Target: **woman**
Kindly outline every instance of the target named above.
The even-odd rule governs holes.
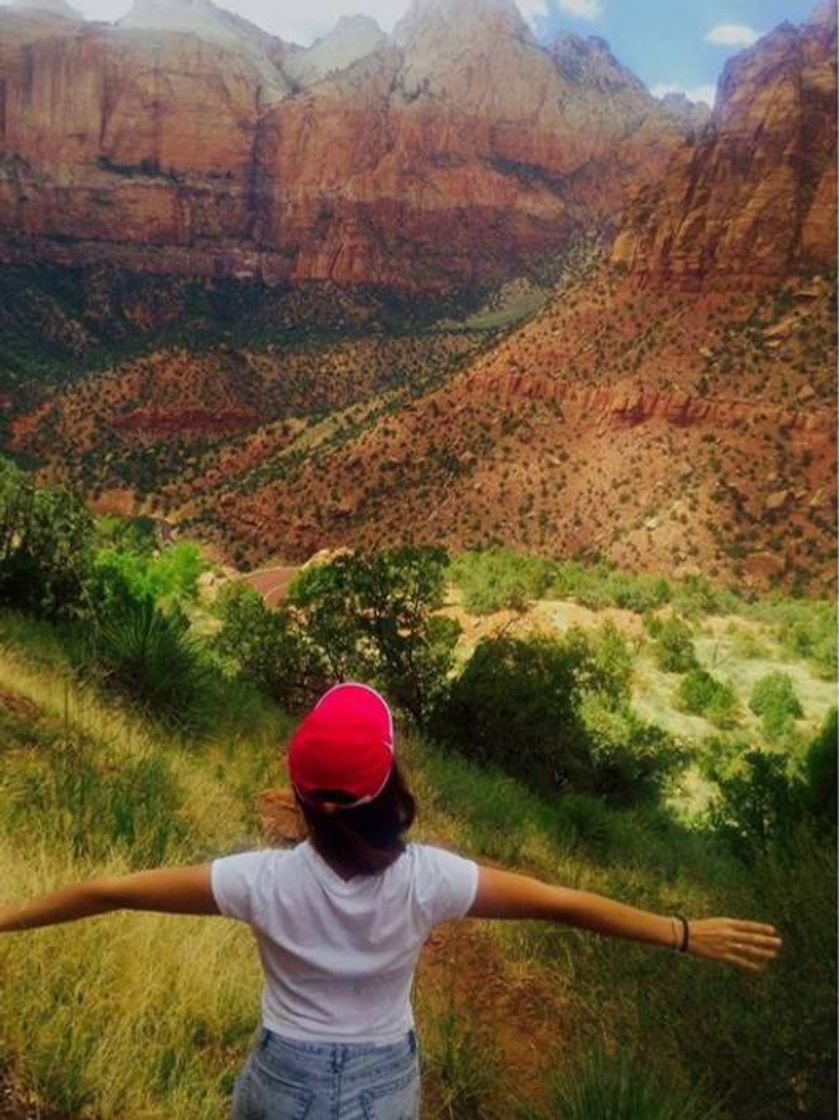
[[[248,923],[254,931],[265,975],[261,1032],[234,1093],[233,1120],[414,1120],[419,1110],[419,1068],[409,992],[422,945],[436,924],[462,917],[547,920],[680,951],[756,973],[776,956],[782,944],[773,926],[724,918],[694,920],[648,913],[592,893],[551,886],[528,877],[483,866],[437,847],[402,842],[414,818],[416,807],[395,763],[392,716],[382,696],[366,686],[346,683],[329,691],[296,730],[289,751],[289,773],[310,837],[291,851],[269,850],[222,858],[208,865],[94,880],[0,911],[0,932],[29,929],[122,909],[229,916]]]

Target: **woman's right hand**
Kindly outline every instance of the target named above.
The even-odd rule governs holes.
[[[744,971],[758,973],[764,970],[778,954],[784,944],[773,926],[754,922],[727,918],[709,918],[689,921],[688,953],[701,958],[723,962]]]

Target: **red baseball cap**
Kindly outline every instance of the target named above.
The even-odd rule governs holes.
[[[364,684],[346,683],[330,689],[301,723],[291,741],[288,760],[291,779],[296,792],[303,800],[319,791],[339,791],[353,798],[352,803],[341,807],[352,808],[371,802],[381,793],[392,771],[394,759],[394,736],[392,714],[386,702],[378,692]]]

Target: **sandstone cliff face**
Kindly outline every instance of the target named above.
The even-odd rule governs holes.
[[[718,100],[710,127],[695,146],[677,151],[662,182],[645,188],[632,203],[613,249],[613,260],[649,276],[700,282],[707,277],[764,280],[831,266],[836,259],[836,44],[836,14],[833,5],[801,30],[786,23],[730,62],[720,81]]]
[[[259,277],[272,281],[324,280],[437,290],[500,279],[533,258],[560,250],[573,230],[614,216],[623,202],[627,178],[659,175],[680,139],[680,124],[597,44],[577,42],[574,72],[565,47],[549,52],[536,43],[511,0],[417,0],[389,39],[353,21],[308,51],[295,50],[202,0],[141,0],[118,28],[13,9],[0,9],[0,260],[55,260],[67,264],[105,261],[162,274]]]

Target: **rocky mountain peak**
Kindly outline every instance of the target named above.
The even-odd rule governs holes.
[[[381,48],[387,43],[387,37],[374,19],[365,15],[341,16],[333,29],[309,48],[296,53],[285,60],[283,69],[296,85],[306,87],[314,84],[331,74],[342,71]]]
[[[484,42],[490,35],[509,34],[532,39],[532,34],[513,0],[413,0],[411,7],[398,23],[393,34],[393,41],[402,48],[410,47],[422,40],[437,40],[446,36],[451,43],[461,46],[475,36]]]
[[[121,28],[139,31],[191,34],[244,56],[259,76],[265,102],[279,101],[287,94],[290,85],[275,61],[284,53],[285,44],[253,23],[215,4],[210,0],[134,0],[131,10],[116,24]]]
[[[710,106],[705,101],[693,102],[682,92],[672,92],[665,95],[661,100],[662,105],[666,112],[674,119],[687,131],[699,131],[710,121],[712,114]]]
[[[192,33],[204,38],[223,42],[228,45],[244,45],[264,51],[278,40],[255,24],[217,5],[210,0],[134,0],[132,7],[118,22],[118,26],[127,28]]]
[[[839,14],[835,0],[821,0],[812,11],[809,22],[816,26],[837,27],[837,18]]]
[[[599,36],[592,36],[585,39],[571,32],[559,32],[551,48],[551,54],[561,75],[571,84],[585,87],[610,95],[624,91],[646,92],[642,82],[614,56],[607,42]]]
[[[836,261],[836,33],[811,24],[799,29],[785,22],[728,62],[721,77],[711,125],[694,148],[675,153],[668,172],[659,182],[645,188],[629,208],[613,250],[613,259],[641,272],[660,277],[680,277],[691,283],[741,276],[753,285],[829,267]]]

